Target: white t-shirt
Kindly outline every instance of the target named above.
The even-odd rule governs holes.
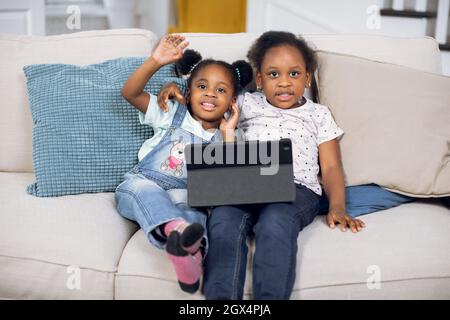
[[[175,101],[171,100],[168,101],[169,112],[162,111],[157,102],[157,97],[151,94],[150,95],[150,99],[146,113],[139,112],[139,119],[141,124],[145,124],[151,126],[154,131],[154,135],[145,141],[141,147],[138,154],[138,160],[140,161],[160,142],[172,123],[175,114],[179,104]],[[194,119],[187,111],[181,125],[181,128],[207,141],[211,140],[215,133],[215,130],[208,131],[204,130],[200,122]]]
[[[319,169],[318,154],[318,146],[322,143],[339,137],[344,133],[342,129],[337,126],[328,107],[315,103],[308,99],[304,104],[299,107],[291,109],[282,109],[275,107],[268,102],[262,93],[258,92],[254,93],[246,93],[238,97],[238,103],[241,109],[240,126],[244,133],[246,140],[260,140],[264,141],[273,140],[277,140],[283,138],[290,138],[292,142],[293,152],[293,157],[294,177],[295,183],[302,184],[320,196],[322,191],[318,178]]]

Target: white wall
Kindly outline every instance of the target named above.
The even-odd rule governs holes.
[[[450,51],[443,51],[441,54],[442,59],[442,63],[443,73],[444,74],[448,76],[450,76]]]
[[[17,0],[13,1],[9,0],[0,0],[0,33],[6,33],[24,35],[45,35],[45,9],[44,0]]]
[[[90,30],[96,29],[121,28],[141,28],[150,30],[154,32],[159,36],[163,36],[167,32],[168,26],[174,24],[174,0],[137,0],[134,4],[129,0],[110,0],[106,1],[96,0],[54,0],[53,7],[47,7],[47,35]],[[81,14],[81,29],[77,30],[68,30],[66,26],[66,19],[70,16],[66,12],[67,7],[72,4],[79,5]],[[10,0],[0,0],[0,4],[3,1],[13,2]],[[36,0],[25,0],[34,2]]]
[[[148,29],[156,33],[160,37],[167,33],[168,27],[176,22],[174,20],[175,7],[174,0],[139,0],[137,8],[137,12],[139,16],[139,24],[140,28]]]
[[[377,17],[377,12],[369,9],[383,8],[384,0],[341,0],[337,1],[329,0],[248,0],[247,21],[247,32],[260,33],[269,30],[284,30],[296,33],[312,34],[335,33],[348,33],[377,34],[401,37],[422,37],[427,35],[427,19],[419,18]],[[443,69],[443,74],[450,75],[450,55],[445,51],[442,55]]]
[[[382,17],[379,28],[374,28],[374,24],[367,23],[373,20],[375,11],[372,11],[374,7],[383,8],[383,0],[341,0],[337,1],[325,0],[248,0],[249,8],[247,26],[249,31],[259,32],[271,29],[285,30],[293,32],[306,33],[356,33],[387,34],[401,36],[424,36],[426,32],[426,19],[398,18]]]

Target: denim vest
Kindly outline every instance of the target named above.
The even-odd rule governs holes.
[[[163,190],[178,189],[187,189],[187,172],[184,154],[184,149],[187,144],[198,143],[208,143],[216,141],[220,134],[220,130],[216,130],[215,134],[210,141],[205,140],[181,128],[181,125],[187,113],[187,107],[179,104],[172,122],[169,128],[161,140],[130,172],[132,173],[141,174],[147,178],[157,183]]]

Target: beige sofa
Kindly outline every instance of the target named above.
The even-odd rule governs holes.
[[[87,32],[41,38],[4,35],[0,36],[0,238],[0,299],[203,299],[201,292],[191,296],[180,291],[174,273],[163,252],[151,247],[137,226],[119,216],[116,211],[113,193],[88,194],[50,198],[39,198],[28,195],[25,191],[27,185],[34,181],[32,161],[32,120],[28,105],[23,65],[34,63],[58,63],[88,64],[124,56],[148,56],[157,40],[152,32],[138,29]],[[319,217],[300,234],[297,274],[292,299],[420,299],[450,298],[450,211],[436,200],[423,200],[362,217],[368,227],[360,234],[343,233],[327,228],[323,216]],[[359,35],[306,35],[307,39],[319,49],[350,54],[403,65],[434,73],[440,73],[440,56],[436,42],[432,38],[406,39]],[[221,35],[189,34],[188,38],[192,47],[209,56],[229,60],[244,58],[247,49],[256,36],[251,34]],[[251,298],[251,277],[247,276],[246,298]]]

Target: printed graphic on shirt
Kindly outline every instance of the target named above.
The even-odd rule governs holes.
[[[246,93],[239,99],[241,109],[240,126],[244,133],[246,140],[260,140],[264,141],[273,140],[278,140],[284,138],[289,138],[292,142],[294,173],[294,182],[304,185],[317,194],[321,196],[322,190],[318,178],[318,174],[320,169],[318,159],[319,145],[327,141],[340,137],[343,133],[342,129],[338,127],[328,107],[315,103],[308,98],[300,107],[288,109],[280,109],[270,104],[262,93]]]
[[[170,154],[168,158],[161,164],[161,171],[168,171],[177,177],[181,176],[183,172],[184,158],[184,152],[185,144],[180,140],[174,142],[170,150]]]

